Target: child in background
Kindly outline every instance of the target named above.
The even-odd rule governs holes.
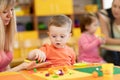
[[[36,59],[41,62],[43,61],[50,62],[51,62],[51,65],[49,66],[58,66],[73,65],[75,62],[75,53],[72,48],[68,47],[66,44],[67,40],[69,39],[71,35],[71,31],[72,23],[71,19],[64,15],[55,15],[57,16],[53,16],[49,21],[48,26],[48,31],[49,29],[48,34],[51,42],[50,46],[49,44],[44,44],[40,49],[36,49],[31,51],[28,56],[28,59],[32,60],[36,60]]]
[[[79,44],[78,42],[79,48],[78,62],[95,63],[99,63],[104,62],[99,53],[99,49],[100,45],[105,43],[105,40],[101,38],[95,36],[94,34],[96,31],[98,24],[98,20],[96,16],[92,14],[87,13],[85,14],[82,16],[81,15],[80,22],[80,26],[82,34],[80,38],[79,39]]]

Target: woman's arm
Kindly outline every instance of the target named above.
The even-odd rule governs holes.
[[[10,69],[10,65],[9,64],[6,68],[6,70],[9,70]]]
[[[28,62],[24,62],[17,66],[16,67],[7,69],[6,71],[11,72],[15,72],[27,69],[28,70],[29,69],[38,68],[45,67],[52,64],[50,63],[52,62],[48,62],[38,63],[36,65],[36,61],[32,61]]]
[[[13,68],[10,68],[10,66],[7,67],[6,71],[16,72],[27,68],[28,65],[29,67],[29,64],[25,62],[23,62],[23,63]]]
[[[105,35],[106,41],[107,44],[120,45],[120,39],[111,38],[109,35],[110,32],[108,22],[110,25],[109,20],[107,17],[100,13],[98,13],[99,17],[100,24],[102,33]]]

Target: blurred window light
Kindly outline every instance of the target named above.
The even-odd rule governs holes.
[[[112,1],[114,0],[103,0],[103,9],[106,9],[111,8],[112,4]]]

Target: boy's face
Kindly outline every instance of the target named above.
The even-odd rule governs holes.
[[[71,34],[68,30],[68,27],[66,27],[70,25],[67,24],[62,26],[67,26],[65,27],[57,27],[52,25],[51,27],[50,25],[49,32],[48,33],[52,44],[57,48],[64,48],[65,45]]]

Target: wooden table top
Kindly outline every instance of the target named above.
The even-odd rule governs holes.
[[[32,75],[36,72],[33,72],[33,70],[22,70],[24,71],[16,72],[4,72],[0,73],[0,80],[48,80],[50,79],[45,79],[38,76]],[[120,74],[116,74],[110,79],[102,77],[104,76],[95,77],[91,76],[79,78],[69,79],[70,80],[120,80]],[[36,70],[39,71],[37,72],[42,71],[49,70],[46,68],[41,68]],[[73,69],[75,68],[71,67],[69,68]],[[91,65],[90,67],[92,67]],[[89,69],[89,66],[88,67]]]

